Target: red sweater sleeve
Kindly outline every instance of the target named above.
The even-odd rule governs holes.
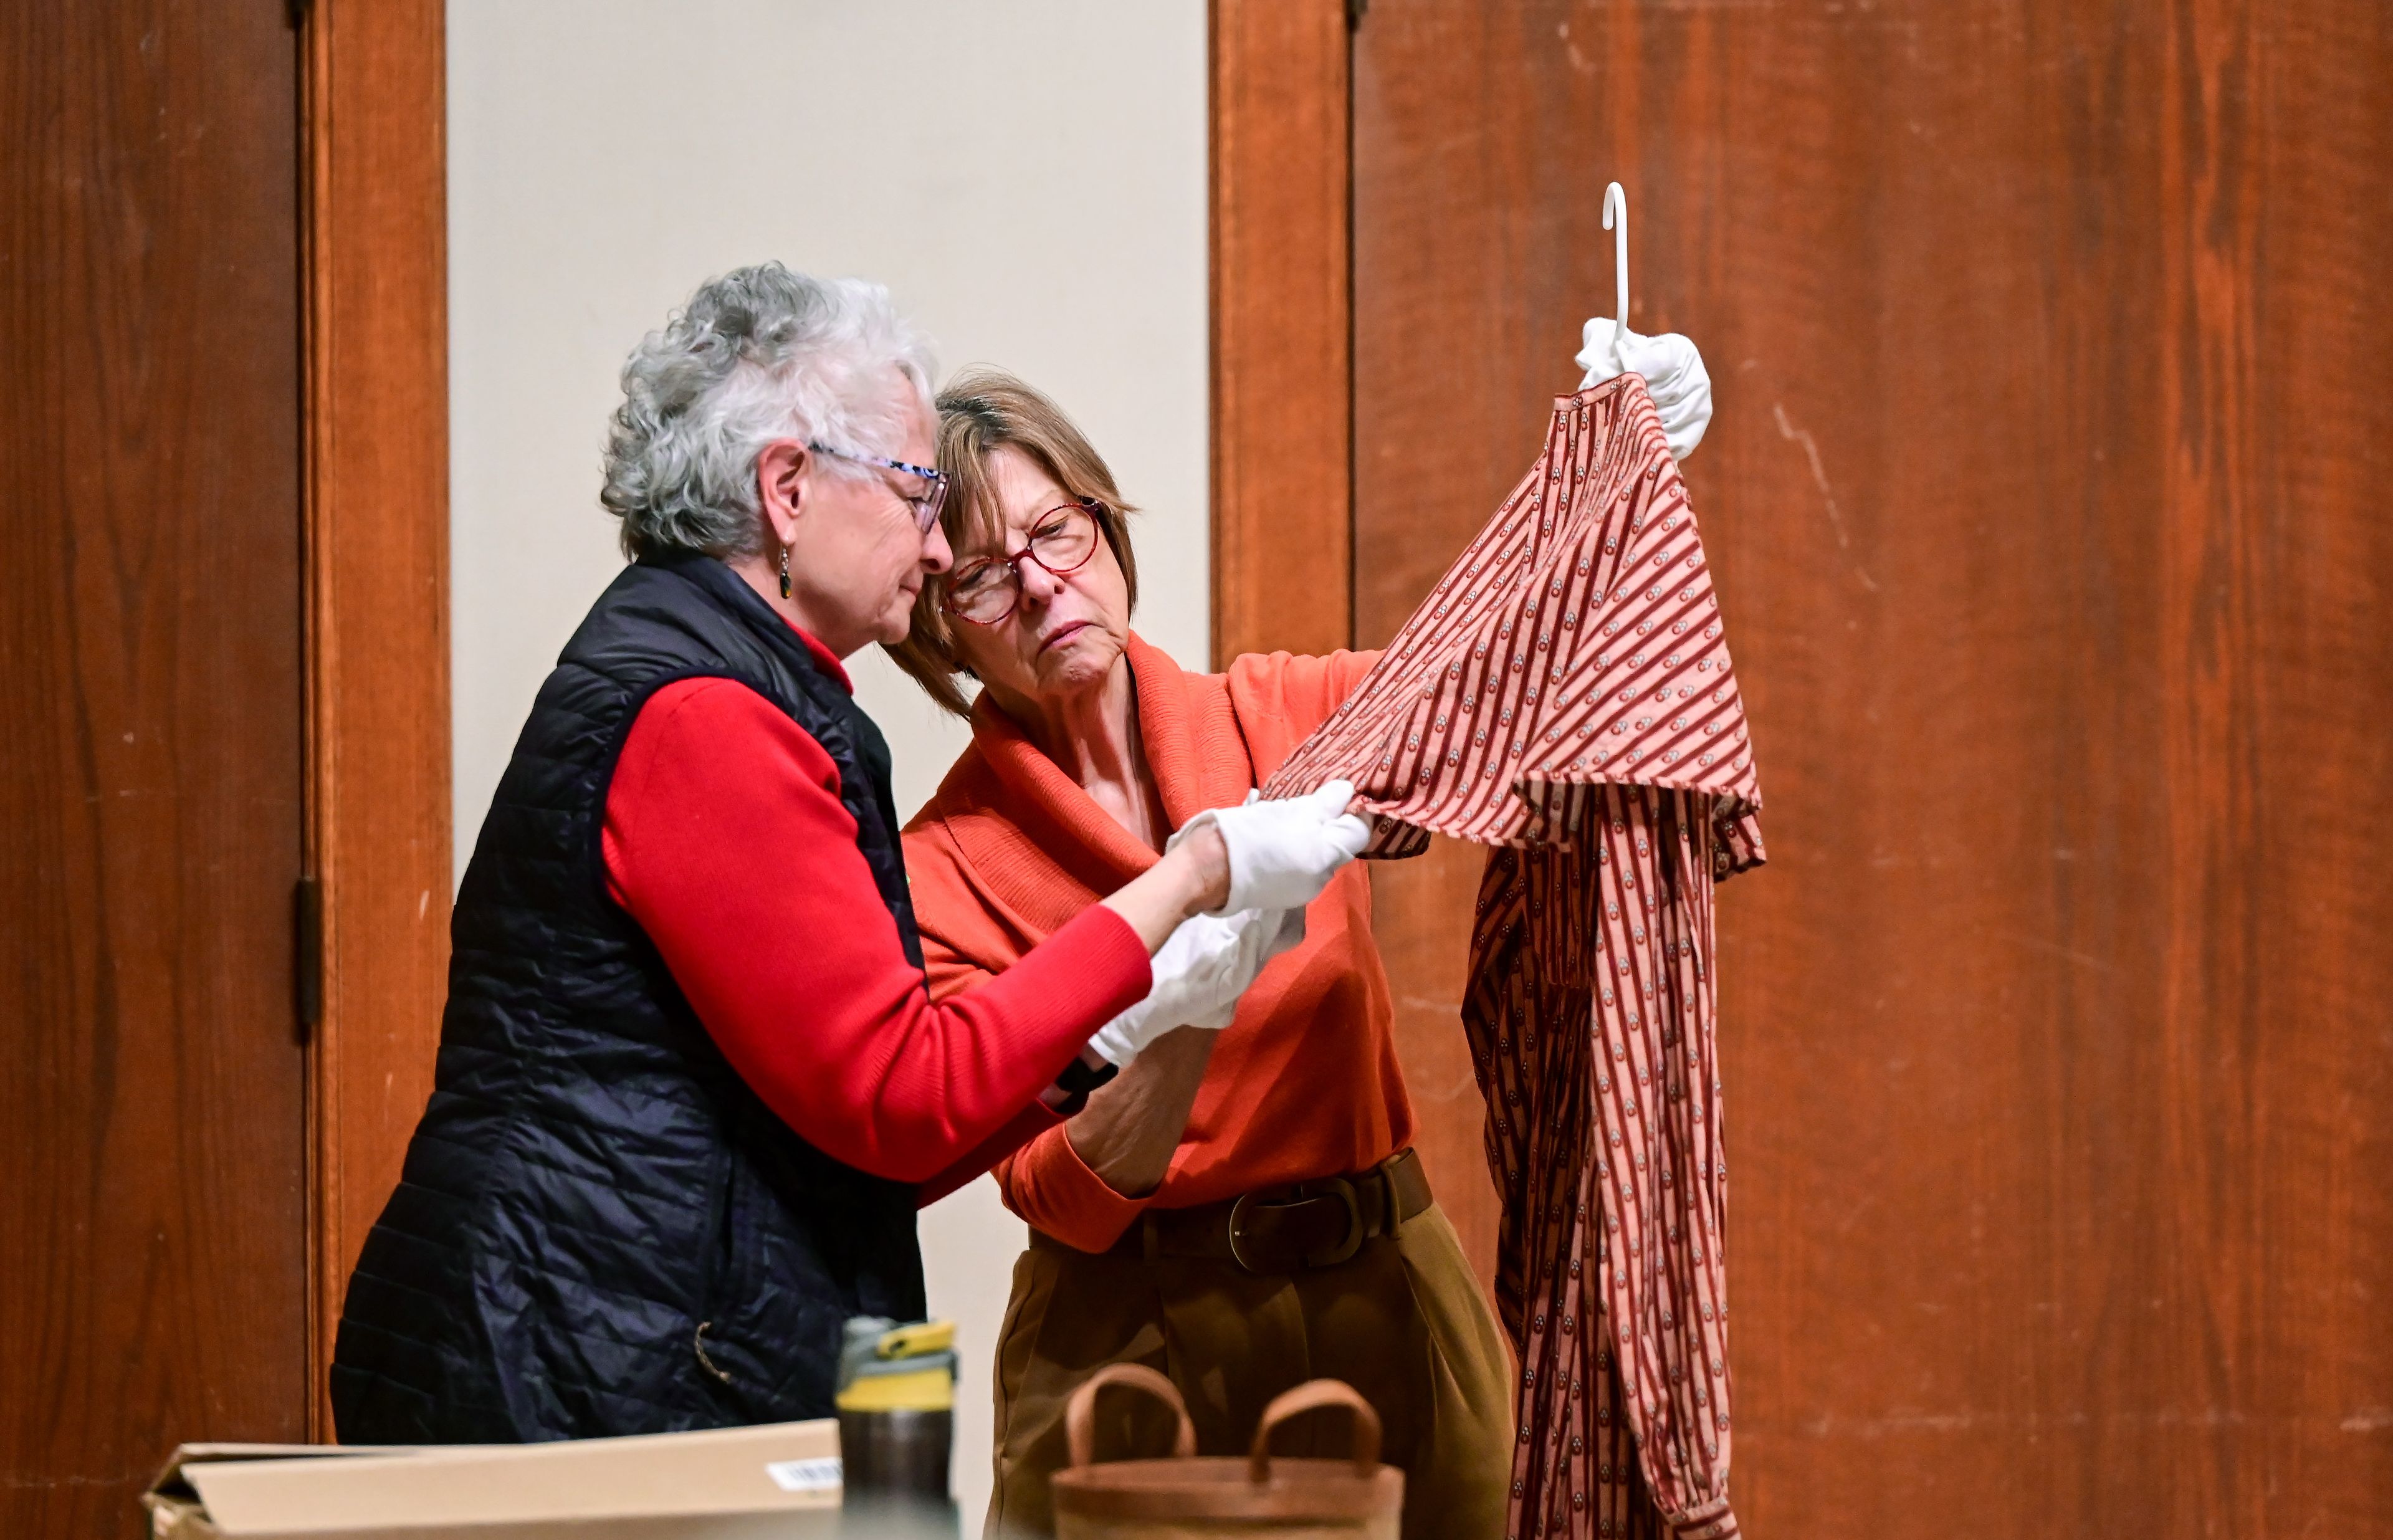
[[[693,679],[665,686],[643,706],[630,731],[608,792],[602,844],[611,895],[645,931],[728,1061],[776,1113],[817,1147],[848,1165],[895,1181],[961,1182],[957,1168],[1010,1131],[1026,1138],[1025,1115],[1098,1027],[1144,996],[1152,982],[1147,954],[1134,929],[1109,909],[1094,904],[987,985],[941,1005],[930,1001],[922,972],[908,959],[839,796],[839,770],[817,741],[761,696],[732,680]]]
[[[917,1194],[917,1207],[925,1207],[974,1181],[1044,1135],[1061,1129],[1065,1119],[1042,1103],[1035,1103],[971,1151],[923,1181]]]

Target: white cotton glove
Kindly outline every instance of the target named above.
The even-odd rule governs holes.
[[[1092,1039],[1091,1046],[1108,1062],[1124,1068],[1154,1039],[1183,1025],[1219,1031],[1231,1024],[1239,998],[1265,964],[1303,939],[1303,909],[1242,911],[1224,917],[1198,914],[1179,925],[1152,959],[1152,986],[1144,998],[1106,1024]]]
[[[1331,877],[1362,851],[1371,835],[1369,820],[1343,811],[1355,795],[1352,782],[1334,779],[1306,796],[1265,802],[1251,790],[1244,806],[1200,812],[1170,838],[1167,852],[1209,823],[1217,828],[1227,850],[1231,876],[1227,899],[1211,914],[1232,914],[1247,908],[1301,908],[1321,894]]]
[[[1641,374],[1655,405],[1673,459],[1684,461],[1701,442],[1712,414],[1711,384],[1700,352],[1689,338],[1673,333],[1646,338],[1631,332],[1618,333],[1613,320],[1598,317],[1585,322],[1582,349],[1574,360],[1587,372],[1579,388],[1583,390],[1628,372]]]

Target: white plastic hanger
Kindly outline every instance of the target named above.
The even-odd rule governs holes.
[[[1603,228],[1614,231],[1615,268],[1615,325],[1612,345],[1614,359],[1625,367],[1624,346],[1629,303],[1628,226],[1626,193],[1621,184],[1615,180],[1607,185],[1602,207],[1602,219]]]

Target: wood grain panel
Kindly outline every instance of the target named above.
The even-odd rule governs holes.
[[[1246,651],[1323,653],[1351,645],[1347,31],[1345,0],[1211,0],[1211,40],[1212,651],[1216,668]]]
[[[32,1537],[146,1533],[134,1496],[177,1439],[288,1440],[304,1435],[308,1391],[303,1052],[294,1008],[292,894],[302,859],[299,343],[294,44],[281,6],[133,1],[8,6],[0,75],[0,307],[9,367],[0,373],[0,480],[12,543],[0,591],[0,1532]]]
[[[1610,307],[1600,189],[1616,176],[1630,192],[1640,330],[1688,330],[1710,359],[1720,414],[1689,472],[1753,710],[1774,862],[1721,896],[1739,1510],[1755,1533],[2393,1534],[2393,1135],[2386,1016],[2393,955],[2372,939],[2393,915],[2381,781],[2393,764],[2393,536],[2371,498],[2393,444],[2393,309],[2373,276],[2393,236],[2393,25],[2365,0],[2135,7],[1968,0],[1686,7],[1374,0],[1354,56],[1357,633],[1383,637],[1535,452],[1549,394],[1572,384],[1578,321]],[[1382,929],[1463,946],[1468,888],[1430,876],[1416,895],[1382,892]]]
[[[1395,628],[1355,609],[1354,539],[1374,528],[1352,515],[1349,198],[1349,7],[1341,0],[1215,0],[1212,10],[1213,656],[1216,668],[1249,651],[1315,652],[1383,644]],[[1463,959],[1437,920],[1476,891],[1477,857],[1443,841],[1428,858],[1372,872],[1376,933],[1394,987],[1396,1045],[1419,1120],[1416,1143],[1434,1190],[1484,1282],[1493,1277],[1497,1208],[1481,1150],[1479,1101],[1467,1048],[1455,1026]]]
[[[343,1294],[363,1240],[398,1179],[407,1142],[430,1093],[445,983],[451,883],[443,7],[438,0],[314,0],[306,26],[308,464],[311,851],[324,895],[322,1019],[314,1051],[315,1431],[333,1436],[324,1382]]]

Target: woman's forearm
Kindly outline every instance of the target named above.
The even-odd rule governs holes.
[[[1228,853],[1218,832],[1209,825],[1160,858],[1155,866],[1102,901],[1135,929],[1151,955],[1160,948],[1184,919],[1216,907],[1227,897],[1229,879]]]
[[[1183,1026],[1151,1043],[1116,1080],[1092,1094],[1087,1106],[1066,1125],[1066,1136],[1083,1163],[1118,1194],[1132,1198],[1154,1192],[1166,1177],[1220,1033]]]

